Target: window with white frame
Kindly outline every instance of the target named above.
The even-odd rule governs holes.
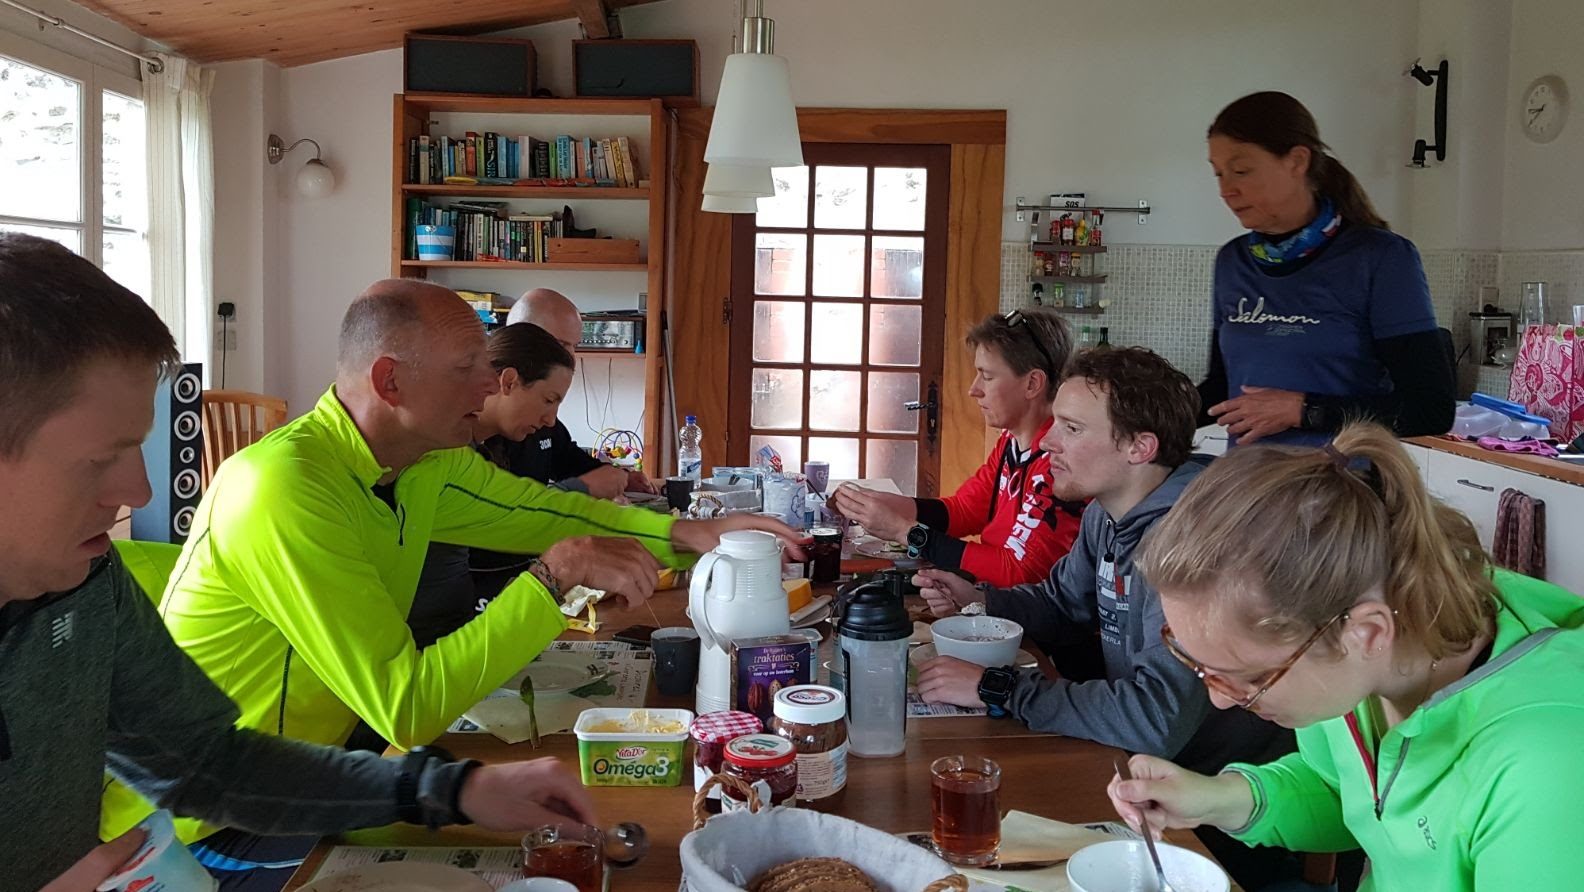
[[[148,216],[145,123],[140,84],[136,79],[0,33],[0,231],[25,232],[58,241],[98,265],[119,282],[146,299],[150,289],[150,257],[146,238]]]

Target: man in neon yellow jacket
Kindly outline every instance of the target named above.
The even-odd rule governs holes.
[[[159,607],[173,638],[241,708],[240,726],[307,741],[341,744],[360,718],[398,747],[409,748],[432,741],[458,716],[517,671],[566,628],[557,597],[576,583],[606,590],[639,604],[652,593],[660,564],[684,565],[683,553],[709,550],[728,529],[759,529],[789,537],[791,530],[766,518],[739,516],[720,521],[687,521],[556,490],[502,471],[465,446],[478,411],[495,386],[482,327],[466,304],[447,288],[393,279],[376,284],[350,306],[341,330],[337,382],[312,411],[229,459],[215,475]],[[543,555],[475,620],[420,652],[404,622],[430,540]],[[138,821],[151,807],[123,787],[108,790],[102,831],[110,835]],[[186,841],[209,836],[216,828],[188,823],[178,829]]]

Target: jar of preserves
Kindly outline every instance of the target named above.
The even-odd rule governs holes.
[[[802,685],[784,688],[776,694],[770,731],[792,743],[797,753],[796,761],[798,772],[797,797],[800,806],[829,811],[839,806],[844,796],[847,770],[848,737],[845,714],[846,706],[843,694],[833,688],[816,685]]]
[[[722,771],[725,745],[733,739],[746,735],[762,733],[763,727],[757,716],[741,711],[719,711],[698,716],[691,725],[690,734],[694,742],[695,790],[702,789],[709,778]],[[708,795],[705,808],[713,815],[721,811],[719,788],[713,788]]]
[[[797,804],[797,754],[792,742],[775,735],[761,733],[737,737],[726,744],[722,773],[740,780],[757,789],[761,802],[773,806]],[[738,794],[730,788],[722,787],[721,812],[728,813],[747,808],[747,802],[737,798]]]

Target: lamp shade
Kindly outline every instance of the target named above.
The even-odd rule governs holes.
[[[772,197],[775,193],[775,186],[770,167],[744,167],[722,164],[709,164],[703,187],[704,194],[725,197]]]
[[[727,56],[704,158],[707,163],[763,168],[803,166],[803,158],[795,108],[790,92],[790,71],[786,60],[776,55],[753,53],[740,53]]]
[[[707,212],[726,213],[756,213],[758,209],[757,203],[758,199],[753,197],[733,197],[705,194],[702,200],[702,210]]]
[[[335,187],[335,177],[332,170],[320,160],[316,158],[308,161],[299,171],[296,177],[296,187],[299,194],[308,198],[318,198],[329,194]]]

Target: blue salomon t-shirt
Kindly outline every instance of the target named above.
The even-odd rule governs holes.
[[[1213,292],[1216,331],[1227,372],[1229,398],[1236,397],[1248,385],[1329,396],[1370,397],[1391,393],[1392,383],[1374,348],[1373,341],[1437,329],[1427,282],[1417,250],[1409,240],[1381,228],[1348,225],[1299,270],[1280,276],[1268,274],[1249,257],[1245,235],[1223,246],[1216,259]],[[1289,445],[1320,445],[1332,435],[1293,429],[1261,441]]]

